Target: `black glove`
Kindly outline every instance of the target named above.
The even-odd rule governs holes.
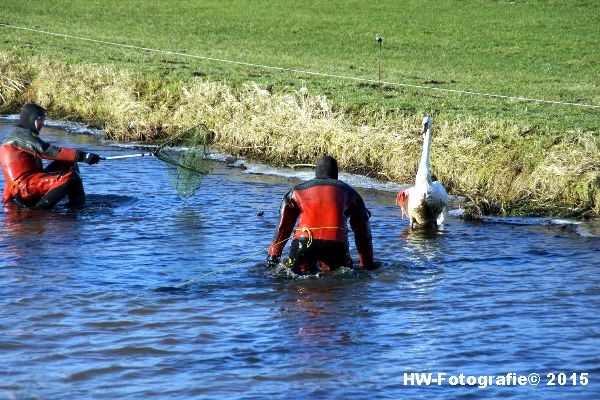
[[[98,154],[87,152],[89,153],[83,153],[85,154],[82,160],[80,160],[90,165],[91,165],[95,164],[99,162],[101,158]]]
[[[268,255],[266,261],[266,266],[269,268],[274,268],[279,264],[280,260],[280,256]]]

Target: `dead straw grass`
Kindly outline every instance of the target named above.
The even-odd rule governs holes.
[[[310,95],[305,88],[294,94],[272,93],[252,83],[236,91],[229,86],[199,79],[178,83],[147,80],[133,73],[104,66],[84,65],[71,66],[40,58],[21,60],[0,54],[0,112],[16,112],[24,102],[35,101],[50,110],[51,117],[82,121],[105,130],[107,137],[123,141],[156,141],[202,122],[214,131],[214,147],[237,156],[245,156],[277,164],[311,163],[325,153],[336,157],[342,169],[383,176],[396,182],[409,183],[414,179],[421,148],[420,115],[400,115],[383,111],[369,117],[367,123],[337,111],[327,97]],[[434,138],[431,157],[432,171],[453,193],[467,195],[476,201],[498,205],[498,210],[506,212],[566,214],[596,216],[600,213],[600,140],[596,132],[578,132],[551,133],[528,127],[513,126],[492,120],[470,119],[452,119],[445,115],[434,115]]]

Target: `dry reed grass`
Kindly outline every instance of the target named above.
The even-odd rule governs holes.
[[[16,112],[23,102],[34,101],[49,109],[53,117],[81,121],[104,129],[108,137],[124,141],[138,140],[156,141],[202,122],[214,131],[214,147],[237,156],[245,156],[277,164],[310,163],[325,153],[336,157],[342,169],[374,174],[398,182],[410,183],[414,178],[421,150],[420,115],[400,115],[383,111],[371,116],[368,123],[335,110],[331,102],[323,96],[311,96],[305,88],[294,94],[272,93],[255,85],[248,85],[237,91],[224,84],[208,82],[200,79],[175,85],[159,81],[149,81],[133,73],[104,66],[85,65],[71,66],[43,59],[19,60],[0,54],[0,112]],[[452,193],[468,195],[478,203],[497,204],[499,211],[568,214],[586,213],[596,217],[600,211],[600,141],[595,133],[581,132],[551,133],[490,120],[472,119],[452,119],[444,115],[434,115],[434,137],[431,154],[432,170]]]

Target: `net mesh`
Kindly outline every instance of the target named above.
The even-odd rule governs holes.
[[[209,148],[210,132],[204,124],[200,124],[181,133],[170,139],[158,147],[154,155],[165,164],[170,181],[173,187],[182,199],[186,199],[194,195],[198,190],[204,177],[212,171],[213,163],[209,158]]]

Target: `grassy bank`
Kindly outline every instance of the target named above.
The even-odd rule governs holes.
[[[331,101],[303,90],[293,93],[272,93],[255,85],[250,85],[234,90],[229,86],[200,79],[184,84],[177,90],[159,81],[148,81],[144,76],[107,67],[87,66],[70,66],[43,59],[22,61],[1,55],[3,111],[16,111],[24,101],[35,100],[48,107],[55,117],[86,121],[104,126],[109,136],[117,139],[155,141],[202,121],[215,131],[214,146],[232,154],[252,157],[278,164],[312,162],[323,153],[335,155],[343,169],[365,172],[398,182],[412,182],[422,146],[419,128],[420,116],[381,112],[371,116],[371,124],[357,124],[356,120],[334,110]],[[570,132],[570,136],[541,134],[520,126],[478,118],[456,120],[442,113],[435,116],[435,137],[432,150],[432,167],[438,177],[453,193],[469,195],[486,212],[549,213],[559,215],[597,215],[600,202],[600,138],[592,132]]]
[[[10,28],[0,28],[0,112],[15,112],[24,101],[36,101],[48,107],[54,117],[80,120],[105,129],[109,136],[123,140],[154,140],[202,121],[215,131],[215,146],[226,151],[278,163],[311,162],[324,151],[336,155],[344,169],[366,171],[401,183],[413,180],[420,149],[419,120],[425,112],[434,115],[433,170],[453,193],[470,195],[482,209],[494,212],[530,212],[597,215],[600,210],[599,109],[519,101],[309,75],[126,48]],[[600,36],[600,5],[596,2],[447,2],[417,1],[406,4],[392,1],[331,3],[278,1],[221,2],[95,1],[58,0],[49,4],[5,0],[1,22],[77,36],[244,62],[292,68],[378,80],[380,56],[382,80],[420,86],[600,105],[598,49],[596,38]],[[381,51],[374,40],[376,32],[384,37]]]

